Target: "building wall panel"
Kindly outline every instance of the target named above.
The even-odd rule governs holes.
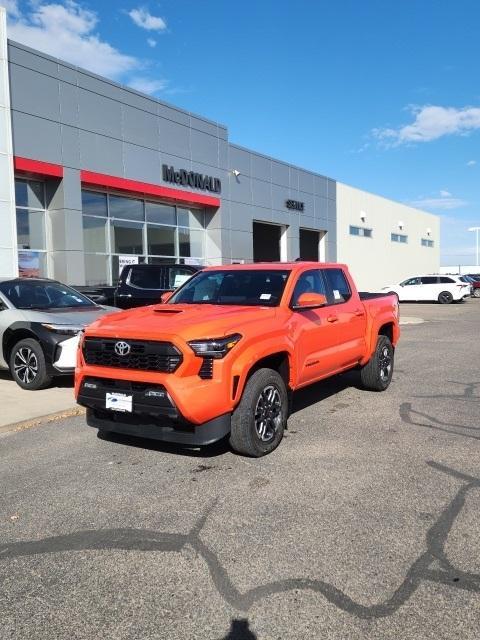
[[[348,264],[361,289],[375,290],[411,276],[438,272],[440,265],[439,247],[440,241],[439,217],[361,190],[337,182],[337,250],[338,260]],[[372,238],[350,235],[349,230],[350,225],[372,229]],[[408,236],[408,242],[404,244],[391,241],[391,233],[400,233]],[[421,237],[429,238],[435,242],[434,248],[421,246]],[[399,223],[403,223],[403,229],[399,228]],[[365,222],[360,218],[365,215]]]

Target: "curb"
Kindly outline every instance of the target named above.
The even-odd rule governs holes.
[[[77,406],[50,414],[15,423],[0,426],[0,434],[16,432],[39,426],[43,424],[51,423],[65,418],[77,416],[85,414],[85,410],[83,407]]]

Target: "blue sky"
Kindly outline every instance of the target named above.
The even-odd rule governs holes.
[[[231,141],[376,193],[441,214],[443,264],[473,263],[474,235],[466,230],[480,223],[480,3],[476,0],[358,0],[275,2],[270,0],[145,2],[105,0],[101,2],[0,0],[9,10],[9,33],[10,37],[227,125]]]

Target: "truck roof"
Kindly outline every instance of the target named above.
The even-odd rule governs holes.
[[[292,262],[262,262],[243,264],[220,265],[205,267],[203,270],[256,270],[297,270],[305,267],[318,268],[330,268],[334,267],[347,269],[345,264],[330,262],[306,261],[294,261]]]

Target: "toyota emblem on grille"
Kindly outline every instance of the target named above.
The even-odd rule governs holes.
[[[130,345],[127,342],[123,341],[117,341],[114,346],[115,353],[120,356],[125,356],[129,354],[131,349]]]

